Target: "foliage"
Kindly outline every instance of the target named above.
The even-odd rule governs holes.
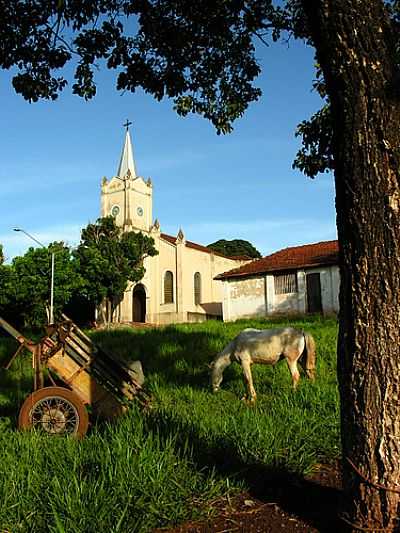
[[[81,242],[73,254],[77,262],[77,267],[84,281],[83,292],[89,300],[99,306],[104,300],[108,303],[109,313],[105,313],[103,318],[106,322],[112,320],[112,316],[116,307],[120,302],[129,282],[136,282],[143,278],[145,271],[143,262],[146,257],[157,255],[153,239],[141,233],[129,232],[124,232],[116,225],[115,220],[112,216],[99,218],[96,223],[90,224],[81,231]]]
[[[48,438],[35,434],[14,431],[18,403],[30,389],[28,375],[32,372],[30,358],[17,359],[10,371],[0,373],[0,443],[2,451],[0,466],[0,529],[24,533],[63,532],[90,533],[94,531],[141,532],[210,514],[213,501],[240,489],[253,490],[262,473],[272,471],[308,474],[318,462],[336,459],[339,453],[338,397],[335,364],[337,325],[333,319],[307,317],[302,319],[249,320],[226,324],[211,321],[203,324],[179,325],[153,329],[123,329],[95,331],[93,337],[102,347],[114,352],[121,358],[142,360],[149,390],[153,396],[152,408],[143,413],[132,407],[127,414],[110,424],[100,423],[94,426],[87,437],[80,442],[66,438]],[[254,364],[253,370],[258,396],[258,404],[251,408],[239,400],[244,390],[243,374],[237,364],[227,369],[221,392],[215,395],[210,393],[207,364],[218,351],[244,327],[277,327],[289,325],[310,331],[316,339],[318,350],[318,378],[314,384],[303,379],[296,393],[292,390],[289,372],[283,362],[273,367]],[[0,340],[0,364],[11,354],[13,348],[4,338]]]
[[[166,96],[174,99],[176,111],[181,115],[197,113],[212,121],[219,134],[231,131],[233,121],[242,115],[250,103],[260,97],[262,91],[253,84],[261,69],[255,55],[255,41],[268,44],[268,38],[275,40],[288,35],[300,38],[313,45],[302,0],[288,0],[280,6],[273,6],[271,0],[224,1],[202,0],[198,2],[169,0],[158,1],[104,0],[96,2],[54,2],[50,0],[34,0],[28,3],[0,0],[2,19],[0,23],[0,66],[5,69],[16,68],[18,72],[13,79],[14,89],[28,100],[55,99],[67,84],[63,69],[71,60],[76,67],[73,92],[88,100],[96,94],[94,72],[100,63],[117,72],[117,89],[135,92],[139,86],[159,100]],[[302,145],[293,165],[312,177],[318,172],[333,168],[331,141],[332,130],[329,115],[329,101],[324,108],[298,126],[297,135],[302,137]],[[397,0],[385,2],[393,24],[398,31],[400,16],[400,4]],[[313,85],[316,89],[324,83],[321,71],[317,65],[317,82]],[[400,37],[396,47],[400,52]]]
[[[296,137],[301,137],[302,141],[302,148],[299,150],[293,163],[293,168],[297,168],[309,177],[313,178],[319,173],[326,172],[334,169],[334,165],[332,145],[333,139],[333,129],[330,105],[326,104],[308,120],[304,120],[297,126]]]
[[[53,242],[46,248],[29,248],[25,255],[14,258],[12,265],[3,265],[0,269],[0,283],[4,289],[3,295],[0,299],[1,312],[7,317],[12,317],[13,323],[22,323],[26,326],[33,327],[39,327],[47,323],[50,299],[51,269],[51,253],[55,253],[54,270],[54,315],[56,319],[60,314],[64,306],[74,292],[81,287],[82,281],[74,266],[69,248],[61,242]]]
[[[207,247],[228,257],[237,256],[246,256],[250,258],[261,258],[261,253],[248,241],[239,239],[229,240],[221,239],[217,241],[206,246]]]
[[[9,303],[11,294],[12,278],[12,268],[8,265],[4,265],[4,258],[3,247],[4,246],[0,245],[0,316],[3,312],[3,311]]]
[[[211,120],[219,132],[229,131],[231,121],[242,115],[249,103],[260,97],[260,90],[252,86],[252,80],[261,72],[254,55],[255,49],[252,38],[261,29],[259,23],[262,18],[269,17],[278,25],[280,21],[280,10],[274,9],[270,0],[263,3],[201,0],[197,2],[172,0],[156,1],[103,0],[95,2],[83,0],[76,2],[54,2],[50,0],[34,0],[28,3],[1,1],[0,39],[3,44],[0,53],[0,67],[8,69],[16,66],[19,72],[13,78],[13,87],[29,101],[36,101],[41,98],[55,99],[68,82],[59,71],[77,57],[73,92],[87,99],[95,95],[94,69],[100,61],[109,68],[117,71],[117,88],[134,92],[139,86],[159,100],[166,96],[174,98],[176,111],[183,116],[194,111]]]

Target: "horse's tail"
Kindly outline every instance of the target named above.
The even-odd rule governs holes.
[[[316,344],[314,339],[312,335],[307,332],[303,332],[304,337],[305,341],[305,368],[307,377],[314,381],[316,375]]]

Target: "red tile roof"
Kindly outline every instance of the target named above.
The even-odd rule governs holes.
[[[237,278],[270,272],[274,272],[309,267],[332,265],[338,264],[338,242],[336,241],[328,241],[286,248],[263,258],[244,265],[240,267],[218,275],[215,279]]]
[[[249,257],[239,256],[232,256],[228,257],[207,247],[190,241],[186,241],[186,246],[190,248],[194,249],[211,254],[212,253],[215,255],[228,259],[235,260],[249,260]],[[162,239],[175,245],[176,243],[176,237],[163,233],[160,234]]]

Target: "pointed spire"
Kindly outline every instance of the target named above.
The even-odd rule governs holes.
[[[130,173],[130,177],[134,179],[137,177],[134,159],[133,155],[133,151],[131,139],[129,129],[129,125],[132,124],[128,121],[124,125],[126,128],[126,132],[124,145],[118,169],[117,176],[123,180],[129,171]]]
[[[180,228],[176,239],[176,243],[185,243],[186,241],[185,236],[181,228]]]

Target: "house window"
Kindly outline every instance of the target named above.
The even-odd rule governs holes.
[[[166,271],[164,277],[164,303],[173,303],[174,299],[173,298],[173,275],[171,271]]]
[[[274,284],[275,294],[286,294],[298,292],[297,281],[297,277],[296,273],[287,273],[281,274],[274,275]]]
[[[201,276],[199,272],[194,273],[194,301],[195,305],[199,305],[201,302]]]

